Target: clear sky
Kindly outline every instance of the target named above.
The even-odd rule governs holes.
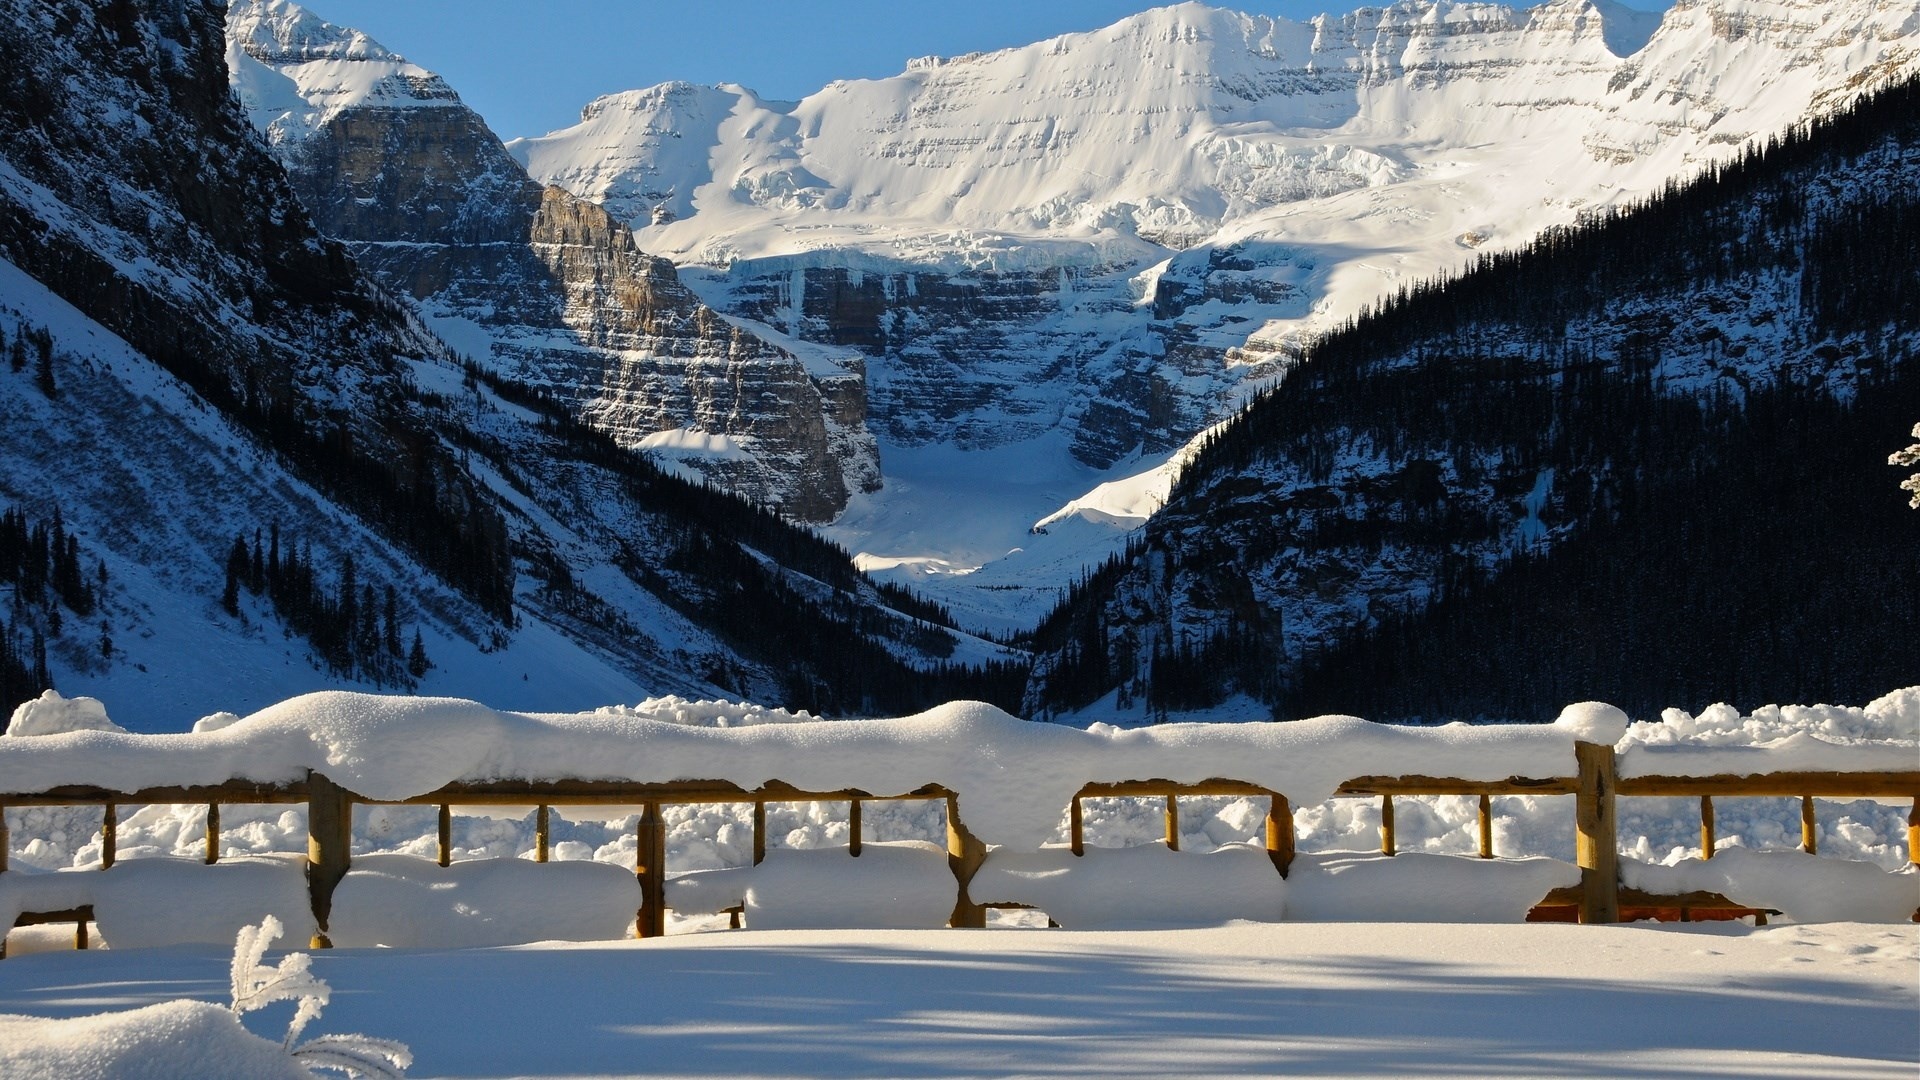
[[[834,80],[898,75],[909,57],[1000,49],[1103,26],[1154,5],[1153,0],[299,0],[306,7],[327,20],[363,30],[387,47],[442,75],[503,139],[542,133],[577,122],[580,107],[599,95],[676,80],[707,84],[735,81],[771,98],[801,98]],[[1365,6],[1364,0],[1216,0],[1218,6],[1293,18]],[[1664,10],[1673,0],[1626,0],[1628,7]]]

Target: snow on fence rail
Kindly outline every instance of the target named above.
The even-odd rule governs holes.
[[[309,844],[300,868],[315,947],[333,944],[337,893],[350,872],[354,806],[400,804],[439,806],[438,866],[450,866],[452,806],[537,805],[535,862],[547,861],[550,806],[638,806],[635,871],[639,895],[600,888],[602,903],[627,904],[642,938],[664,933],[668,883],[663,805],[742,802],[754,806],[754,862],[765,854],[765,809],[768,802],[844,801],[851,807],[850,855],[862,856],[862,803],[882,798],[944,801],[953,926],[984,926],[988,906],[1039,906],[1009,893],[1061,897],[1058,870],[1084,857],[1082,799],[1140,795],[1165,799],[1167,853],[1179,850],[1179,797],[1227,795],[1269,799],[1264,845],[1275,898],[1295,865],[1293,809],[1337,795],[1379,797],[1381,853],[1396,853],[1395,796],[1478,795],[1480,858],[1494,859],[1490,798],[1497,795],[1572,795],[1576,802],[1577,882],[1534,893],[1542,904],[1573,907],[1582,922],[1617,922],[1624,908],[1747,909],[1735,900],[1667,874],[1668,892],[1631,887],[1618,866],[1616,797],[1685,795],[1700,798],[1703,851],[1712,858],[1715,796],[1776,795],[1803,799],[1803,851],[1815,850],[1814,796],[1913,800],[1908,822],[1909,861],[1920,851],[1920,741],[1920,688],[1895,693],[1854,714],[1891,716],[1892,737],[1864,738],[1818,713],[1796,733],[1758,745],[1660,743],[1669,731],[1629,740],[1627,717],[1608,705],[1571,705],[1553,725],[1399,728],[1335,716],[1278,724],[1181,724],[1130,731],[1098,725],[1086,730],[1023,722],[985,704],[956,703],[903,719],[827,722],[749,706],[665,701],[576,715],[504,714],[470,702],[329,692],[290,699],[246,718],[223,717],[188,735],[132,735],[116,730],[77,730],[0,740],[0,806],[101,805],[102,868],[114,867],[118,806],[166,802],[207,805],[206,863],[218,862],[221,805],[304,803]],[[0,927],[55,918],[93,917],[82,875],[0,873]],[[134,860],[174,866],[141,867],[143,891],[171,888],[178,860]],[[1065,813],[1069,821],[1067,850],[1041,850]],[[906,865],[920,853],[890,848],[881,859]],[[0,871],[7,870],[8,837],[0,814]],[[405,870],[388,866],[389,887],[402,888]],[[1244,857],[1231,872],[1247,881]],[[985,875],[990,847],[1000,862]]]

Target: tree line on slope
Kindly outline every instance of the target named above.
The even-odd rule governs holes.
[[[1276,703],[1280,716],[1343,712],[1384,719],[1479,717],[1548,720],[1568,701],[1604,699],[1646,719],[1675,704],[1695,711],[1711,703],[1863,703],[1920,676],[1920,522],[1897,496],[1885,459],[1920,408],[1920,379],[1903,365],[1850,401],[1789,381],[1757,391],[1742,405],[1694,402],[1703,436],[1688,460],[1628,477],[1614,513],[1547,550],[1523,550],[1494,576],[1475,575],[1423,610],[1391,614],[1377,629],[1310,658]]]
[[[1749,484],[1750,505],[1710,492],[1740,453],[1755,461],[1771,421],[1818,433],[1851,391],[1810,385],[1763,389],[1785,374],[1719,348],[1709,300],[1697,328],[1723,376],[1699,395],[1664,386],[1661,347],[1681,325],[1625,326],[1615,341],[1587,341],[1568,331],[1629,298],[1683,319],[1690,300],[1770,271],[1799,275],[1798,310],[1782,311],[1784,354],[1862,373],[1858,394],[1897,401],[1920,318],[1920,204],[1911,163],[1920,140],[1920,81],[1906,81],[1628,209],[1550,233],[1518,252],[1484,256],[1460,278],[1412,287],[1314,344],[1289,376],[1208,441],[1127,563],[1042,625],[1030,707],[1080,708],[1115,686],[1159,709],[1202,708],[1244,691],[1290,716],[1365,700],[1377,715],[1493,710],[1522,719],[1562,689],[1535,694],[1558,654],[1537,648],[1516,664],[1472,656],[1461,623],[1423,622],[1424,600],[1380,612],[1331,643],[1288,640],[1258,619],[1219,618],[1209,633],[1157,637],[1148,651],[1114,621],[1143,580],[1180,577],[1186,590],[1228,594],[1247,565],[1271,567],[1333,549],[1415,556],[1432,566],[1425,597],[1449,611],[1467,595],[1517,602],[1529,581],[1585,582],[1588,596],[1654,562],[1624,539],[1624,521],[1652,527],[1655,501],[1678,522],[1709,506],[1760,535],[1794,528],[1865,530],[1859,548],[1912,565],[1915,523],[1870,509],[1836,517],[1822,499],[1884,487],[1887,446],[1853,448],[1851,482],[1799,500]],[[1669,560],[1614,618],[1612,639],[1668,642],[1674,664],[1572,663],[1568,679],[1616,678],[1602,697],[1640,703],[1722,684],[1759,697],[1870,698],[1913,669],[1910,650],[1870,643],[1914,640],[1913,585],[1903,576],[1875,603],[1860,580],[1846,587],[1862,621],[1842,635],[1830,603],[1760,602],[1740,585],[1776,577],[1802,598],[1853,554],[1842,548],[1795,547],[1776,537],[1742,544],[1754,575],[1727,574],[1713,559]],[[1521,576],[1494,594],[1483,552],[1503,545],[1528,487],[1548,468],[1556,471],[1542,526],[1560,534],[1605,530],[1512,563]],[[1472,669],[1490,688],[1460,701],[1410,687],[1408,636],[1421,637],[1424,677]],[[1353,447],[1377,449],[1398,473],[1336,491],[1324,486]],[[1731,634],[1705,634],[1684,650],[1663,630],[1693,618],[1723,618],[1767,628],[1761,646]],[[1819,472],[1781,467],[1774,482],[1822,488]],[[1212,552],[1222,521],[1241,523],[1238,551]],[[1794,507],[1816,524],[1770,518],[1768,503]],[[1264,478],[1279,474],[1308,485],[1279,491]],[[1464,498],[1461,489],[1491,486],[1494,500]],[[1056,669],[1075,667],[1097,677],[1056,680]],[[1650,658],[1655,647],[1638,643],[1620,654]],[[1686,527],[1720,535],[1724,521]],[[1762,411],[1743,420],[1743,398]]]
[[[370,581],[362,582],[351,554],[342,556],[336,582],[330,587],[319,577],[310,544],[282,544],[279,524],[274,522],[264,537],[258,528],[251,537],[237,536],[225,559],[221,606],[231,617],[242,618],[241,593],[266,597],[290,634],[299,634],[313,646],[317,660],[328,672],[343,678],[368,680],[379,686],[412,687],[432,667],[417,625],[410,646],[403,650],[397,589],[390,583],[378,588]]]
[[[47,642],[64,634],[68,616],[81,620],[95,614],[100,594],[108,582],[104,561],[86,568],[77,537],[66,529],[61,509],[56,504],[49,519],[32,516],[18,506],[0,512],[0,587],[9,590],[7,617],[0,628],[0,731],[13,705],[54,687],[47,660]],[[103,630],[99,646],[104,653],[111,653],[111,640]]]
[[[839,545],[782,517],[776,510],[673,474],[582,421],[553,396],[469,362],[464,366],[470,385],[483,385],[496,396],[536,413],[553,459],[590,465],[611,475],[639,511],[651,516],[649,551],[628,550],[622,568],[641,586],[775,676],[778,699],[766,703],[840,716],[908,712],[962,697],[1017,709],[1028,666],[1022,658],[967,664],[952,662],[951,618],[944,609],[902,588],[876,588]],[[573,589],[571,574],[549,560],[539,560],[549,588],[564,594]],[[472,452],[503,461],[506,455],[482,434],[471,430],[461,436]]]

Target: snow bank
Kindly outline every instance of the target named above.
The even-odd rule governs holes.
[[[16,707],[5,730],[0,737],[42,736],[74,731],[103,731],[124,733],[124,729],[111,721],[103,704],[93,697],[65,698],[56,691],[49,688],[38,698],[24,703]]]
[[[1570,766],[1572,736],[1557,728],[1448,726],[1423,729],[1392,728],[1337,715],[1282,724],[1177,724],[1129,731],[1097,724],[1086,730],[1027,723],[982,702],[955,702],[907,718],[828,722],[735,705],[667,701],[582,714],[536,715],[499,712],[470,701],[327,692],[292,698],[213,731],[141,736],[91,730],[0,745],[0,791],[31,792],[71,783],[120,790],[241,780],[282,783],[318,770],[355,793],[376,800],[404,800],[462,780],[717,780],[752,788],[777,779],[811,791],[855,788],[886,795],[936,784],[961,793],[963,821],[982,840],[1032,850],[1048,840],[1060,813],[1083,785],[1100,780],[1159,778],[1183,783],[1223,776],[1285,792],[1298,803],[1320,802],[1353,775],[1419,773],[1478,779],[1563,775]]]
[[[751,867],[730,867],[721,869],[696,871],[669,878],[665,887],[667,908],[681,915],[713,915],[744,904],[751,872]]]
[[[537,863],[518,859],[492,859],[453,863],[444,869],[431,860],[392,854],[359,857],[335,892],[328,933],[335,946],[453,948],[500,946],[552,940],[571,941],[615,940],[631,936],[641,897],[633,872],[598,862]]]
[[[211,865],[180,858],[148,858],[123,861],[106,871],[78,870],[44,874],[11,872],[0,874],[0,925],[11,927],[22,911],[57,911],[92,905],[100,937],[112,948],[135,948],[187,944],[231,944],[239,929],[274,914],[302,942],[312,935],[313,925],[303,858],[292,856],[230,859]]]
[[[1780,911],[1796,922],[1908,922],[1920,906],[1920,875],[1911,868],[1892,874],[1874,865],[1785,850],[1761,851],[1732,848],[1719,850],[1711,860],[1689,859],[1665,867],[1628,860],[1620,864],[1623,885],[1665,895],[1698,891],[1718,892],[1739,905]]]
[[[1208,853],[1175,851],[1157,843],[1125,848],[1089,848],[1078,858],[1067,848],[1051,847],[1035,852],[995,851],[990,854],[968,889],[975,902],[1027,904],[1042,910],[1063,927],[1079,929],[1151,924],[1193,926],[1216,925],[1234,920],[1279,921],[1285,912],[1288,882],[1280,877],[1265,849],[1236,843]]]
[[[1522,922],[1530,908],[1553,889],[1579,884],[1579,867],[1551,858],[1493,859],[1405,852],[1392,856],[1363,853],[1298,854],[1288,873],[1288,918],[1315,921]]]
[[[744,894],[746,925],[754,929],[918,929],[946,927],[957,900],[957,884],[949,869],[943,849],[929,843],[905,842],[865,845],[857,859],[844,850],[784,851],[769,854],[767,860],[745,872],[747,885]]]
[[[244,718],[187,734],[139,735],[92,729],[0,741],[0,791],[33,792],[71,783],[120,790],[241,780],[284,783],[316,770],[371,800],[405,800],[459,781],[526,780],[726,781],[751,790],[776,779],[810,790],[856,789],[891,795],[934,784],[959,793],[965,825],[987,842],[1032,851],[1050,839],[1071,796],[1089,782],[1153,778],[1188,784],[1220,776],[1283,792],[1298,806],[1323,802],[1346,780],[1363,775],[1432,775],[1475,780],[1572,775],[1575,738],[1618,742],[1622,775],[1744,773],[1798,769],[1853,771],[1914,767],[1920,746],[1920,689],[1908,689],[1861,708],[1771,706],[1745,718],[1719,705],[1696,718],[1670,711],[1660,724],[1626,724],[1620,710],[1596,702],[1570,706],[1554,725],[1391,727],[1337,715],[1285,723],[1186,723],[1127,730],[1097,723],[1084,730],[1024,722],[988,704],[957,701],[908,718],[834,721],[738,704],[667,699],[579,714],[503,713],[470,701],[327,692],[292,698]]]
[[[206,1077],[246,1077],[261,1080],[312,1080],[313,1074],[288,1055],[281,1045],[248,1032],[234,1013],[225,1007],[201,1001],[177,1000],[128,1011],[65,1019],[0,1014],[0,1075],[15,1080],[199,1080]]]
[[[1613,746],[1625,735],[1631,723],[1625,712],[1614,706],[1598,702],[1585,702],[1568,705],[1554,722],[1554,727],[1567,732],[1577,741]]]
[[[1920,768],[1920,687],[1909,687],[1887,694],[1863,708],[1823,705],[1767,705],[1743,716],[1733,705],[1715,704],[1696,716],[1679,709],[1666,709],[1658,722],[1632,723],[1618,741],[1621,777],[1664,776],[1748,775],[1778,771],[1823,771],[1846,772]]]

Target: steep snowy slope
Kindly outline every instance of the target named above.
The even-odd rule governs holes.
[[[900,614],[829,545],[757,508],[667,475],[579,423],[540,391],[458,364],[450,349],[319,232],[228,89],[223,4],[169,0],[0,0],[0,403],[16,421],[0,430],[0,508],[57,543],[0,551],[0,585],[11,601],[0,615],[0,661],[41,652],[63,692],[110,692],[127,722],[145,728],[183,727],[210,703],[239,710],[323,684],[448,691],[481,687],[530,707],[594,703],[663,692],[742,695],[840,712],[911,707],[927,695],[962,695],[952,681],[915,675],[982,663],[1000,651]],[[429,669],[412,663],[405,645],[418,630]],[[49,590],[37,548],[58,546]]]
[[[49,517],[57,509],[80,546],[84,568],[107,570],[94,610],[83,620],[66,611],[64,629],[51,635],[49,665],[59,688],[114,700],[119,721],[137,730],[181,729],[213,707],[240,711],[296,693],[325,687],[378,685],[372,679],[328,671],[310,640],[290,635],[265,598],[246,597],[237,618],[220,609],[225,562],[236,536],[277,525],[289,547],[308,543],[325,563],[351,555],[361,582],[401,590],[405,640],[418,628],[433,668],[413,683],[423,692],[453,694],[478,685],[537,709],[564,698],[582,708],[647,694],[658,684],[698,692],[703,684],[665,669],[623,671],[612,655],[584,647],[531,617],[497,642],[493,623],[382,535],[323,495],[156,364],[8,263],[0,263],[0,330],[10,342],[26,331],[45,330],[52,340],[57,395],[46,397],[30,373],[0,373],[0,400],[16,434],[0,441],[0,506]],[[14,608],[9,621],[23,640],[45,622]]]
[[[855,507],[834,533],[884,566],[973,568],[1072,497],[1160,460],[1284,368],[1304,340],[1396,289],[1609,205],[1625,203],[1915,65],[1920,6],[1907,0],[1682,0],[1661,18],[1601,0],[1558,0],[1532,8],[1421,0],[1296,23],[1189,4],[1149,11],[1104,29],[986,55],[918,60],[897,78],[836,83],[799,102],[766,101],[740,86],[667,86],[610,96],[588,105],[578,126],[510,146],[535,177],[601,202],[634,224],[640,245],[679,262],[687,282],[717,308],[802,339],[865,354],[869,424],[880,438],[888,489]],[[1007,460],[1058,501],[974,499],[942,476],[1004,467]],[[900,531],[894,523],[935,517],[958,498],[966,516],[994,519],[993,542],[946,544]],[[904,473],[925,446],[941,466]]]

